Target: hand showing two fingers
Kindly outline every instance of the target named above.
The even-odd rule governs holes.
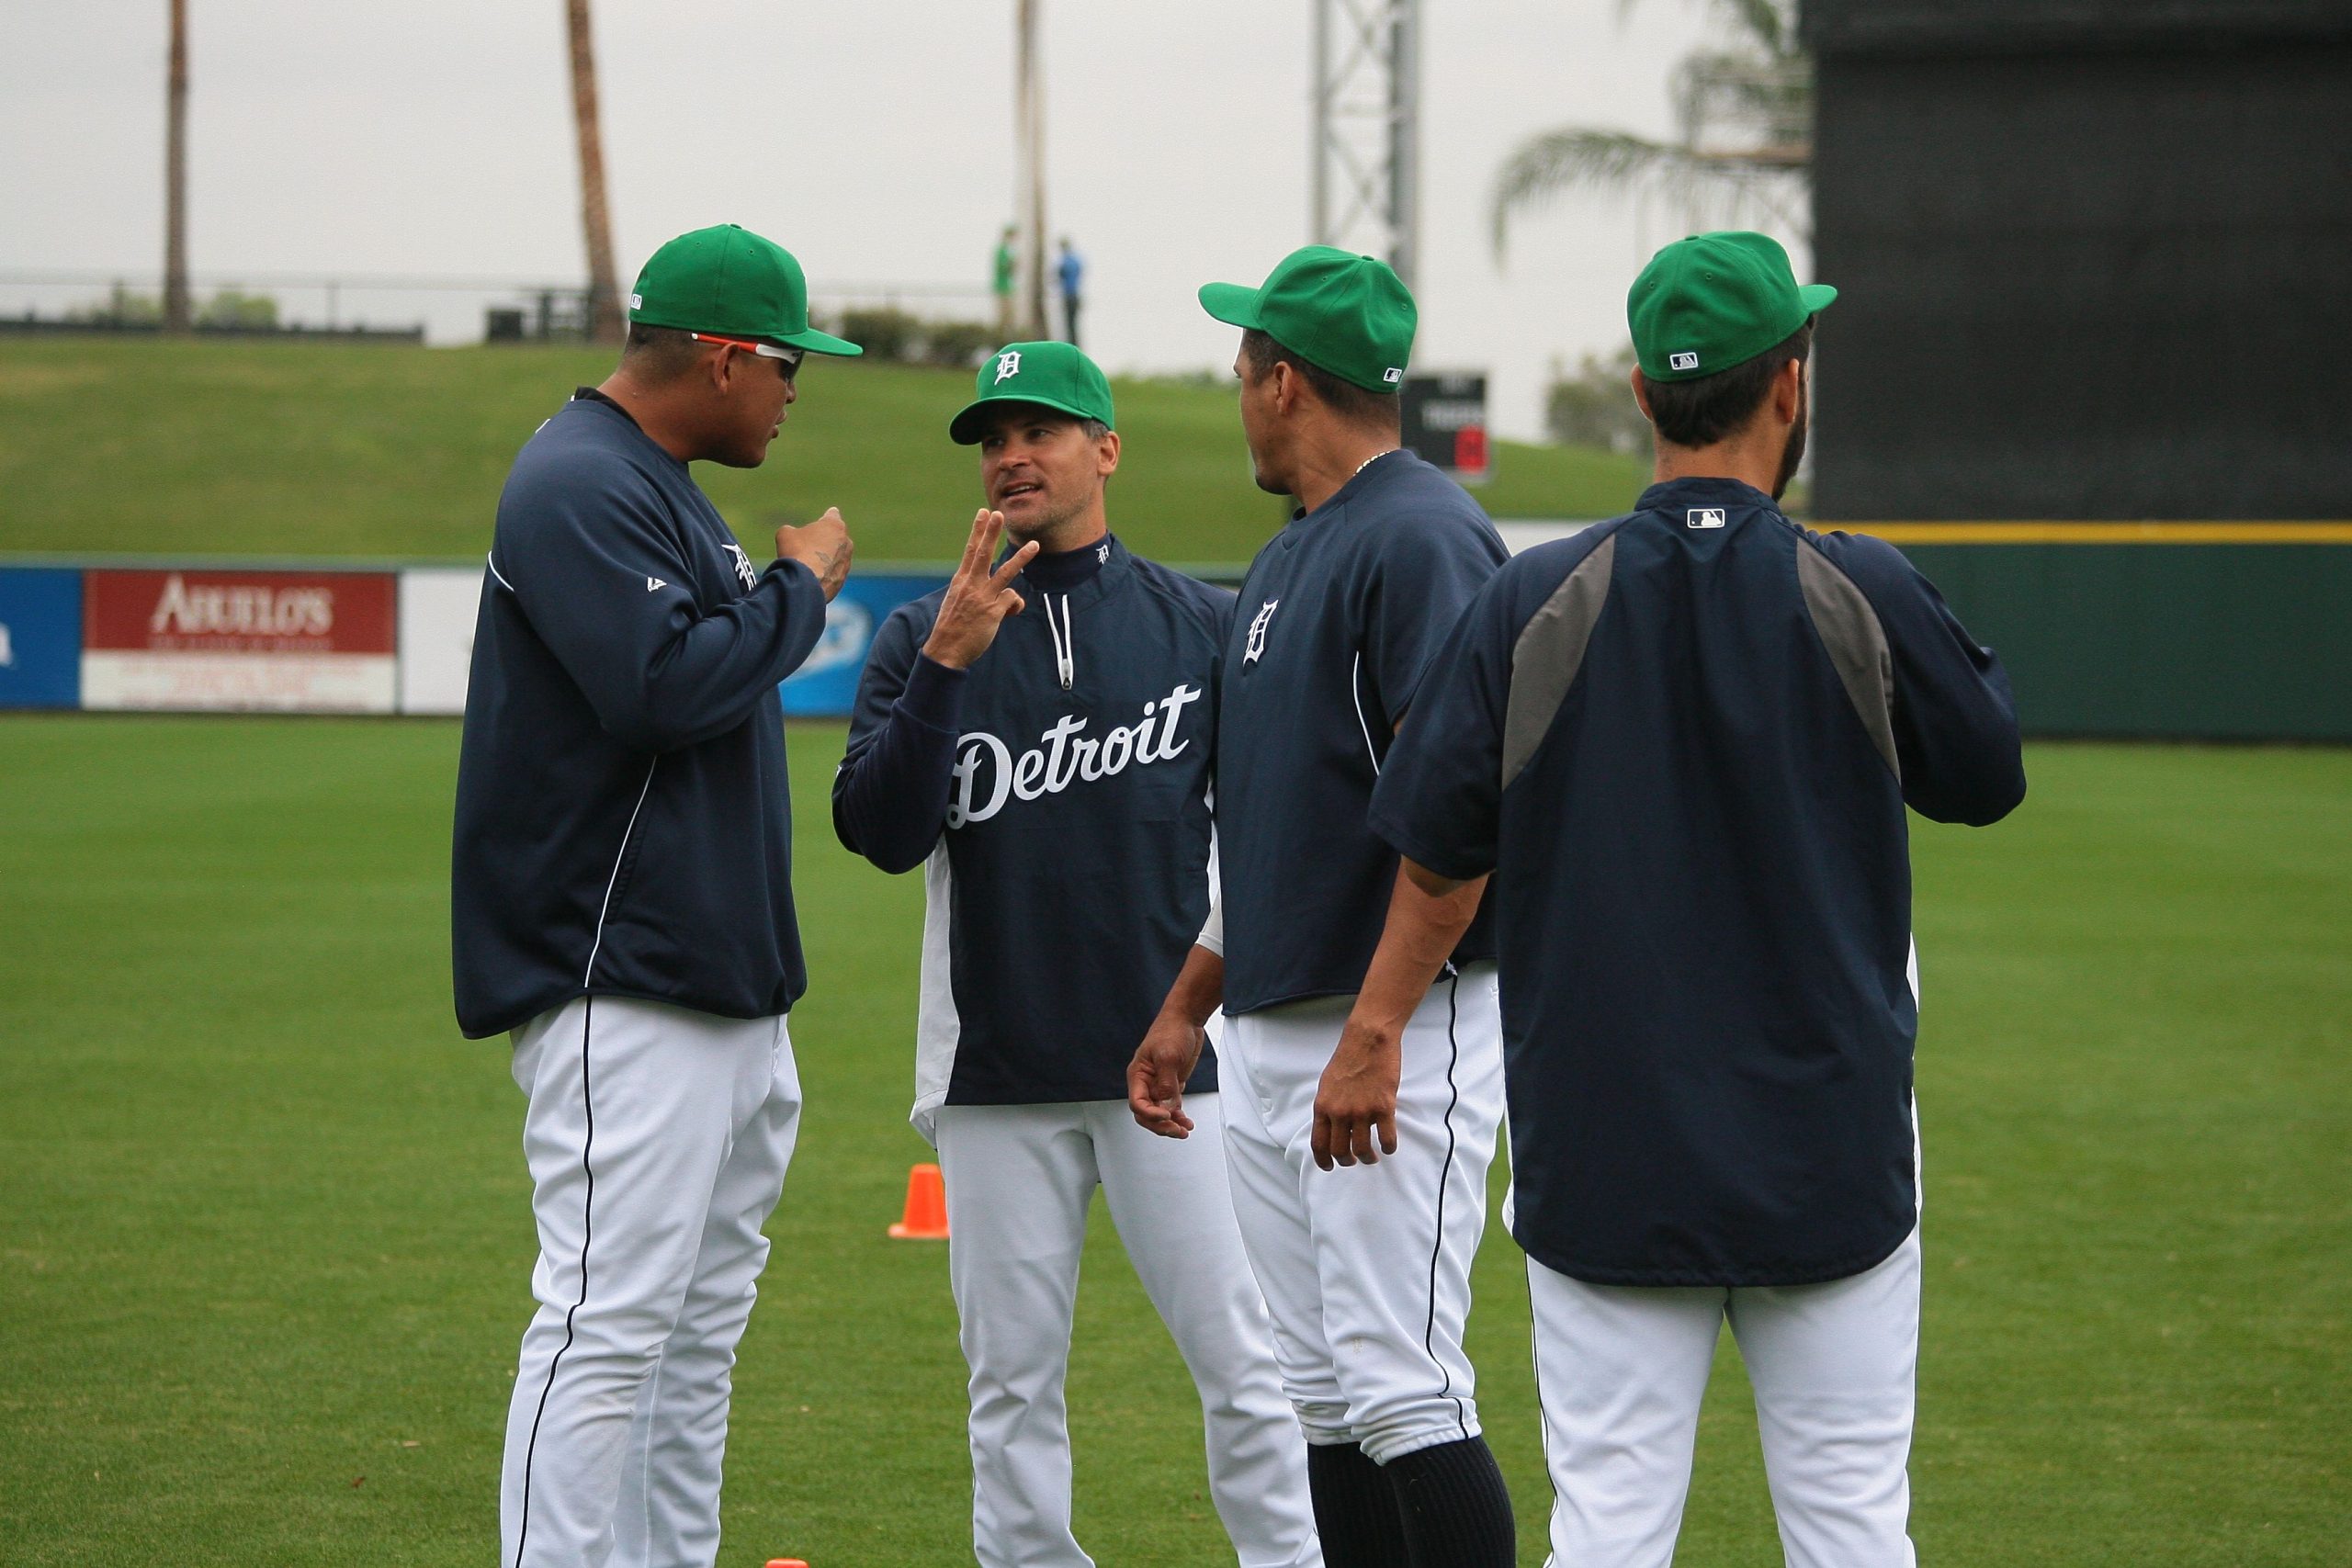
[[[936,662],[955,670],[967,668],[989,648],[1005,616],[1021,613],[1026,603],[1011,584],[1039,549],[1035,540],[1015,549],[994,571],[989,566],[1006,527],[1003,513],[983,508],[976,515],[969,537],[922,652]]]

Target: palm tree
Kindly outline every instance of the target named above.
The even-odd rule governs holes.
[[[601,142],[589,0],[566,0],[575,126],[582,186],[582,208],[589,271],[586,325],[590,340],[600,343],[618,343],[623,333],[613,252]]]
[[[1653,193],[1678,206],[1694,228],[1757,213],[1810,239],[1809,170],[1812,152],[1813,85],[1811,62],[1797,40],[1796,0],[1712,0],[1737,34],[1732,48],[1694,51],[1678,63],[1671,86],[1680,133],[1677,141],[1657,141],[1612,130],[1568,127],[1538,133],[1520,145],[1498,170],[1490,213],[1495,254],[1503,254],[1510,220],[1576,188]]]

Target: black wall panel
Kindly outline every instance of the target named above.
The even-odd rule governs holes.
[[[2179,33],[2175,46],[1987,52],[1951,32],[1920,49],[1826,52],[1818,62],[1815,275],[1843,291],[1821,330],[1814,512],[1823,519],[2352,518],[2352,39],[2313,28],[2293,37]],[[1817,6],[1814,33],[1837,37]],[[1997,15],[2012,0],[1966,9]]]

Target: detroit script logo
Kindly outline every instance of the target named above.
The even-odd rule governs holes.
[[[1005,741],[985,731],[967,731],[960,738],[946,824],[951,830],[996,817],[1012,798],[1025,802],[1061,793],[1076,784],[1099,782],[1126,770],[1171,760],[1189,749],[1190,739],[1175,739],[1182,710],[1202,697],[1201,690],[1180,682],[1167,697],[1146,703],[1136,724],[1114,728],[1098,737],[1085,735],[1090,719],[1067,714],[1042,733],[1039,743],[1015,757]]]

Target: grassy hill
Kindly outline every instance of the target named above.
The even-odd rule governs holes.
[[[470,558],[487,547],[496,494],[515,449],[576,385],[601,379],[612,362],[607,350],[552,346],[438,349],[303,344],[122,341],[0,339],[0,551]],[[866,560],[953,558],[978,499],[977,457],[945,439],[944,422],[969,395],[970,378],[959,372],[820,359],[805,373],[804,396],[761,470],[698,465],[695,474],[750,547],[767,547],[774,526],[842,506]],[[1115,385],[1127,451],[1112,499],[1114,528],[1142,552],[1179,562],[1245,561],[1280,522],[1282,503],[1251,486],[1231,392],[1216,384],[1131,379]],[[1646,465],[1611,453],[1504,444],[1481,499],[1495,516],[1600,517],[1623,509],[1645,481]]]

